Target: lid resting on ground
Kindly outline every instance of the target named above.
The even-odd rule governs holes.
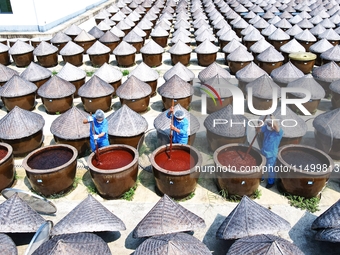
[[[217,231],[216,236],[218,238],[224,240],[236,239],[251,236],[262,234],[275,234],[280,231],[288,231],[291,227],[289,222],[279,216],[268,209],[256,203],[246,196],[243,196],[242,200],[239,203],[223,222]]]
[[[206,226],[204,220],[200,217],[193,213],[174,201],[165,194],[147,214],[138,224],[134,229],[132,234],[134,238],[138,238],[156,236],[173,233],[189,231],[193,231],[200,228],[204,228]]]
[[[52,228],[51,235],[74,234],[72,233],[91,232],[114,231],[126,230],[125,224],[121,220],[94,198],[89,194],[87,198],[85,199],[79,204],[71,211],[65,216]]]

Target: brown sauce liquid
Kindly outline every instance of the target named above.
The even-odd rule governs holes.
[[[194,158],[189,152],[182,150],[172,150],[170,154],[170,151],[162,152],[156,155],[155,157],[155,161],[157,165],[164,169],[171,171],[185,171],[190,169],[195,166],[195,162]]]
[[[256,160],[252,155],[248,154],[246,156],[246,152],[245,152],[238,150],[227,150],[219,153],[217,157],[218,161],[224,166],[232,166],[237,169],[235,170],[240,170],[241,167],[246,166],[256,166],[257,164]]]
[[[96,156],[92,159],[92,164],[98,168],[104,170],[110,170],[117,169],[123,167],[127,165],[133,161],[134,157],[131,153],[125,150],[112,150],[114,151],[107,152],[99,155],[99,159],[100,161],[98,163]]]
[[[5,149],[0,149],[0,160],[1,160],[7,155],[8,151]]]
[[[66,163],[73,157],[73,153],[68,150],[56,149],[54,150],[49,150],[39,154],[31,158],[27,164],[27,165],[33,169],[52,169],[60,166]]]

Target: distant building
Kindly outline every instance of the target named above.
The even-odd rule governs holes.
[[[0,32],[44,32],[70,19],[82,14],[88,10],[109,0],[0,0]]]

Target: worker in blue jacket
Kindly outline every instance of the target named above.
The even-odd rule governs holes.
[[[283,135],[283,131],[280,127],[278,122],[274,119],[273,115],[270,115],[270,119],[265,121],[264,125],[262,127],[258,127],[257,130],[258,132],[262,132],[264,137],[262,146],[261,151],[262,155],[266,156],[266,166],[268,174],[268,178],[266,188],[270,189],[270,188],[274,186],[275,182],[275,173],[274,169],[276,162],[278,151],[279,146]]]
[[[83,121],[84,124],[90,123],[90,145],[93,153],[96,149],[95,140],[97,143],[99,148],[110,145],[109,144],[108,133],[108,122],[104,115],[104,113],[102,110],[98,109],[93,115],[84,120]]]
[[[184,113],[182,110],[178,110],[174,113],[174,109],[171,105],[170,109],[167,114],[167,117],[170,118],[172,117],[172,114],[174,114],[174,117],[173,125],[170,126],[171,130],[173,130],[173,136],[172,143],[188,144],[188,132],[189,122]]]

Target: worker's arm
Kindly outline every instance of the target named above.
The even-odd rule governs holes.
[[[279,125],[277,121],[274,117],[273,115],[270,115],[272,122],[272,126],[273,130],[276,130],[274,131],[279,132],[280,130],[280,129]]]

